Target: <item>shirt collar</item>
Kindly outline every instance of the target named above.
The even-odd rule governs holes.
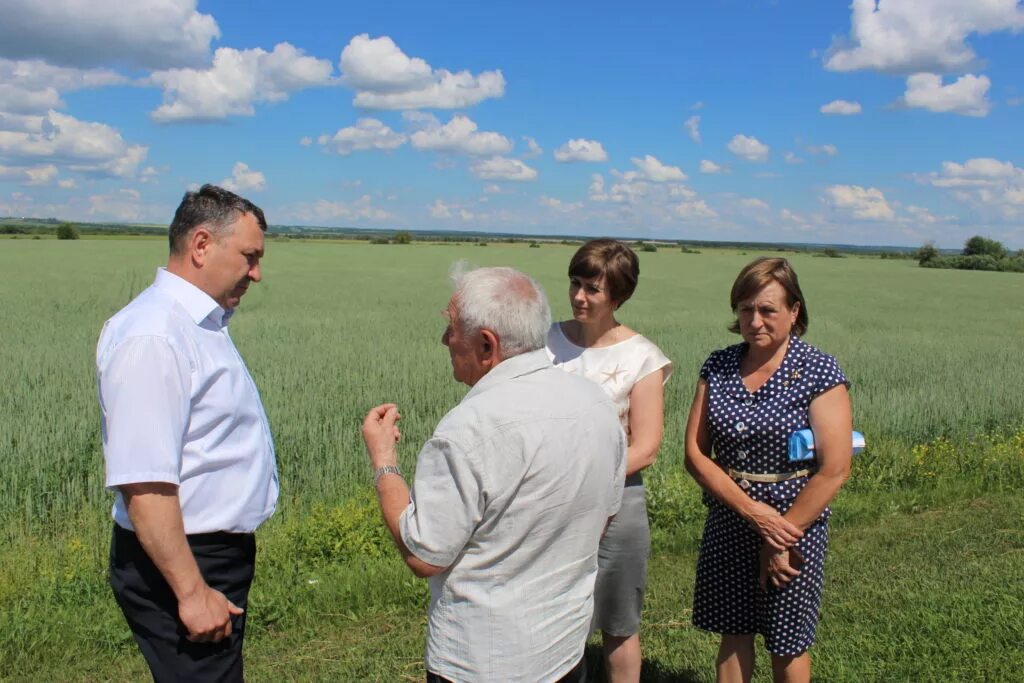
[[[553,366],[551,361],[545,349],[540,349],[534,351],[523,353],[504,360],[492,369],[473,386],[463,399],[464,401],[506,381]]]
[[[187,280],[170,272],[166,268],[160,267],[157,271],[154,286],[161,291],[169,295],[182,306],[194,322],[198,325],[208,318],[220,327],[226,326],[234,310],[225,310],[206,293]]]

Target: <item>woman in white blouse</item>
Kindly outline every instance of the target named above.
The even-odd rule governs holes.
[[[639,680],[642,659],[639,634],[650,540],[641,470],[653,465],[663,436],[663,386],[672,372],[671,362],[654,343],[617,321],[614,312],[632,296],[638,281],[639,267],[636,255],[626,244],[608,238],[587,242],[576,252],[569,264],[569,297],[574,318],[551,325],[546,346],[554,364],[569,372],[583,376],[599,385],[618,406],[619,418],[629,440],[625,487],[621,509],[610,525],[600,545],[593,628],[601,630],[609,678],[613,683]]]

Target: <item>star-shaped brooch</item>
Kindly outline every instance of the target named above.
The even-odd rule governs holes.
[[[618,375],[622,372],[617,364],[612,371],[602,371],[602,374],[605,375],[605,380],[602,381],[602,383],[609,381],[617,382]]]

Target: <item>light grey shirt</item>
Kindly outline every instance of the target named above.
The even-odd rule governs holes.
[[[105,323],[97,348],[97,376],[107,488],[133,483],[158,482],[177,484],[186,534],[217,531],[252,532],[274,512],[278,495],[278,478],[270,428],[255,384],[227,331],[230,315],[202,290],[161,268],[153,284]],[[122,528],[132,529],[121,493],[117,492],[112,514]]]
[[[592,612],[598,547],[607,519],[616,513],[621,502],[627,445],[613,402],[593,383],[554,368],[543,349],[507,359],[484,376],[455,408],[445,416],[419,454],[410,504],[399,519],[402,538],[409,550],[421,560],[448,569],[430,580],[426,669],[454,681],[552,681],[566,674],[582,658]]]

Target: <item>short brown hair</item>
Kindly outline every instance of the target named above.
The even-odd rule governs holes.
[[[611,300],[618,306],[624,303],[632,296],[638,283],[639,265],[637,256],[628,246],[614,239],[595,239],[587,242],[575,253],[570,262],[568,270],[568,276],[590,279],[604,277]]]
[[[791,309],[799,302],[799,310],[792,330],[798,336],[803,336],[808,329],[809,321],[807,306],[798,281],[797,275],[787,260],[783,258],[760,257],[747,264],[740,272],[731,289],[730,302],[734,314],[740,303],[756,296],[759,291],[772,282],[778,282],[787,293],[787,306]],[[740,333],[738,318],[730,325],[729,330],[735,333]]]

